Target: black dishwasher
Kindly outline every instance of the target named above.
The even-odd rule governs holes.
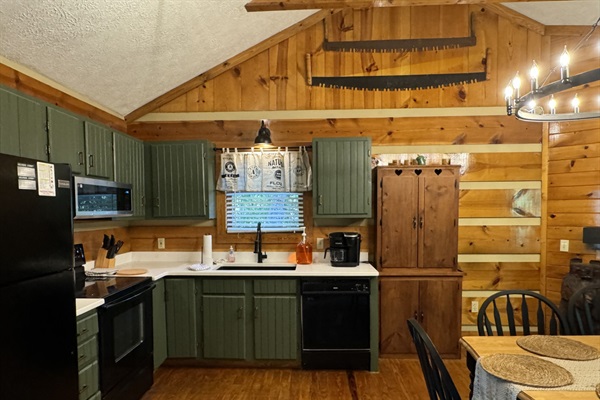
[[[368,278],[356,279],[320,279],[304,279],[301,284],[302,304],[302,367],[308,369],[351,369],[370,370],[370,282]]]

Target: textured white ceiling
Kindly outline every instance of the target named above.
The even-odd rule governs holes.
[[[36,72],[119,115],[125,115],[183,83],[310,15],[316,10],[247,13],[243,6],[250,0],[0,0],[0,57]],[[600,13],[600,0],[504,3],[508,6],[545,24],[570,25],[591,25]]]
[[[503,5],[516,11],[545,25],[591,25],[596,22],[600,15],[600,0],[573,0],[569,1],[551,1],[529,2],[522,2],[502,3]]]
[[[125,115],[170,90],[310,15],[316,11],[270,12],[248,13],[243,7],[247,0],[0,0],[0,56],[35,71],[121,115]]]

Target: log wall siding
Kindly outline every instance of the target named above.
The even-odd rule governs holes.
[[[600,259],[600,253],[582,242],[582,229],[586,226],[600,226],[600,124],[596,120],[568,123],[550,124],[547,149],[549,161],[548,168],[546,250],[546,264],[545,279],[546,295],[555,301],[559,301],[562,280],[569,270],[569,260],[574,257],[580,257],[586,262],[592,259]],[[560,240],[569,240],[569,252],[560,252]]]
[[[410,52],[369,53],[323,52],[324,24],[316,24],[246,61],[199,87],[160,107],[156,112],[169,112],[336,109],[358,109],[493,106],[503,104],[503,89],[517,70],[527,71],[533,59],[542,60],[542,49],[547,38],[498,16],[484,6],[464,5],[378,8],[357,10],[348,8],[335,12],[325,20],[330,41],[458,37],[468,36],[471,13],[478,45],[465,48]],[[484,70],[486,49],[490,49],[487,64],[489,80],[477,83],[422,90],[400,91],[365,91],[307,86],[305,54],[312,54],[312,76],[428,74],[455,72],[480,72]]]

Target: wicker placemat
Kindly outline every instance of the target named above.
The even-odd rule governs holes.
[[[574,382],[573,378],[570,372],[563,368],[549,361],[534,356],[509,354],[496,354],[481,358],[481,365],[485,371],[501,379],[523,385],[538,387],[559,387],[571,384]]]
[[[579,361],[584,361],[593,360],[600,357],[600,352],[595,348],[575,340],[557,336],[537,335],[519,337],[516,342],[520,347],[535,354],[555,358]]]

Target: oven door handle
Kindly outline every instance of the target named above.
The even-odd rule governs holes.
[[[120,301],[108,304],[106,304],[102,307],[105,309],[110,309],[116,307],[117,307],[125,303],[133,300],[143,295],[147,292],[153,290],[156,286],[156,284],[152,283],[151,285],[147,287],[132,295],[128,296]]]

